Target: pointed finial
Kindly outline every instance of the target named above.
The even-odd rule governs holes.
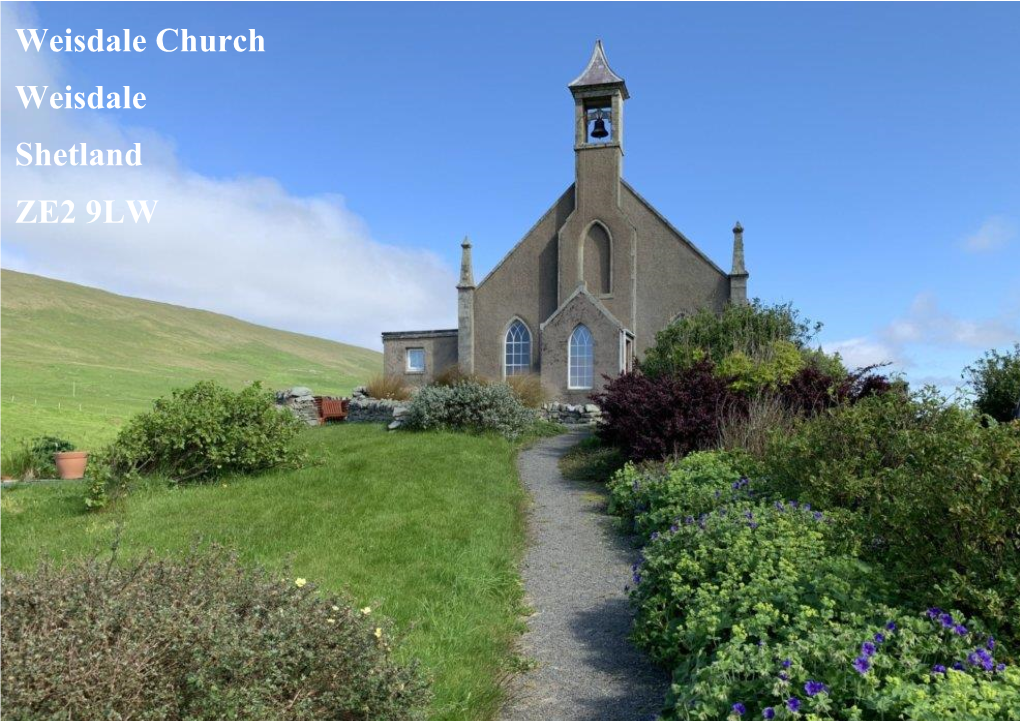
[[[460,279],[457,287],[460,289],[471,289],[475,287],[473,275],[471,249],[472,245],[468,236],[465,237],[461,244],[462,250],[462,259],[461,264]]]
[[[743,233],[743,228],[738,220],[733,229],[734,238],[733,243],[733,257],[731,275],[747,275],[744,256]]]

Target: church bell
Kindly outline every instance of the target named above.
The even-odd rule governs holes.
[[[591,137],[598,139],[606,138],[609,134],[601,111],[599,111],[595,117],[593,128],[591,132]]]

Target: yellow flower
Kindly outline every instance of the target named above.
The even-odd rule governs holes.
[[[297,578],[295,581],[295,585],[299,588],[303,588],[307,583],[307,580],[304,578]]]
[[[377,639],[381,639],[383,631],[382,631],[381,627],[377,627],[374,632],[374,634]]]
[[[328,623],[333,624],[335,623],[335,619],[331,618],[327,618],[326,621]]]
[[[360,613],[367,616],[367,615],[371,614],[372,610],[370,606],[363,607],[365,608],[360,609]]]

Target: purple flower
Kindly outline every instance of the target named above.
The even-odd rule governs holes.
[[[869,657],[873,656],[876,650],[875,644],[869,641],[865,641],[861,646],[861,650],[863,657]]]
[[[947,671],[945,666],[941,664],[935,664],[932,668],[931,674],[936,675],[941,674],[945,675]]]
[[[785,505],[781,502],[783,501],[777,501],[774,505],[777,510],[781,512],[785,511]]]
[[[993,650],[995,646],[995,641],[993,637],[989,636],[986,643],[986,646],[988,650]]]
[[[823,683],[819,681],[810,680],[803,686],[807,695],[813,697],[820,693],[828,693],[828,687]]]
[[[981,665],[984,670],[988,672],[993,671],[994,665],[993,660],[990,659],[982,661]]]
[[[749,528],[753,530],[758,528],[759,524],[756,522],[750,522],[748,525]]]
[[[686,516],[684,519],[684,523],[689,525],[694,523],[694,519],[693,516]]]
[[[792,663],[791,659],[786,658],[781,664],[783,668],[790,668],[792,664]]]
[[[875,634],[874,638],[875,642],[879,644],[883,643],[886,639],[885,635],[879,632]]]
[[[674,524],[670,526],[670,532],[674,534],[678,532],[679,528],[679,526],[678,525],[674,523]]]
[[[944,628],[950,628],[954,626],[954,621],[950,613],[942,613],[939,617],[939,621]]]
[[[798,508],[798,502],[796,501],[790,501],[789,505],[793,508],[795,509]]]
[[[775,719],[775,711],[773,707],[765,707],[762,712],[763,719]]]
[[[959,661],[955,661],[952,665],[952,669],[960,671],[964,670],[964,668],[963,663]]]
[[[1004,671],[1006,667],[1006,664],[1000,662],[995,666],[995,670],[1000,673]]]
[[[984,648],[978,648],[975,652],[978,658],[979,658],[983,661],[991,660],[991,656]]]
[[[961,624],[957,624],[952,627],[955,634],[962,636],[967,635],[968,631],[966,627]]]
[[[864,656],[860,656],[854,660],[853,665],[854,669],[858,671],[862,675],[867,673],[870,669],[870,662],[868,658]]]
[[[792,712],[797,712],[801,705],[801,701],[796,697],[791,697],[786,703],[787,708]]]
[[[800,507],[804,510],[807,511],[811,510],[811,504],[809,503],[805,503]]]
[[[779,678],[783,681],[788,681],[789,679],[789,675],[785,672],[780,672],[779,674]]]
[[[746,712],[746,708],[743,703],[738,702],[733,704],[732,710],[737,716],[742,715]]]
[[[886,623],[885,628],[889,631],[893,632],[897,630],[897,626],[895,622],[891,620]]]
[[[927,610],[927,616],[933,620],[940,616],[942,613],[941,609],[937,607],[932,607]]]
[[[632,582],[636,585],[640,584],[641,580],[641,575],[638,573],[634,573],[632,577]]]
[[[654,541],[658,538],[660,534],[656,531],[657,532],[653,532],[650,536],[650,541]]]
[[[813,513],[813,517],[815,521],[821,521],[823,517],[823,513],[818,511],[817,511]]]

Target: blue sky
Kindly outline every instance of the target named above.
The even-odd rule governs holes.
[[[565,85],[584,67],[595,38],[602,38],[611,64],[628,82],[625,178],[709,255],[728,268],[733,221],[744,224],[751,294],[769,301],[793,301],[807,316],[825,322],[822,340],[858,361],[893,359],[911,378],[948,384],[982,349],[1020,339],[1020,125],[1020,8],[1014,4],[605,4],[54,3],[4,10],[4,264],[125,292],[203,307],[297,330],[378,346],[377,333],[403,323],[454,322],[453,275],[463,234],[475,241],[476,277],[484,275],[573,180],[572,103]],[[183,265],[154,276],[141,249],[174,243],[149,228],[112,244],[95,225],[72,247],[69,227],[54,230],[12,225],[7,207],[10,189],[53,188],[75,170],[12,169],[11,144],[31,137],[40,110],[20,121],[8,110],[16,74],[36,71],[8,61],[11,52],[24,56],[13,29],[34,10],[40,26],[82,33],[129,28],[150,40],[142,54],[41,54],[51,78],[82,90],[130,85],[149,97],[145,110],[106,114],[83,133],[141,140],[174,181],[125,171],[121,183],[147,190],[183,219],[199,205],[173,195],[186,182],[233,198],[244,191],[248,210],[283,204],[291,215],[313,209],[315,227],[341,227],[330,252],[290,237],[288,227],[247,247],[242,219],[181,252]],[[346,269],[358,297],[287,296],[291,282],[272,283],[246,259],[234,276],[257,279],[234,295],[214,290],[201,268],[234,261],[201,255],[217,242],[280,266]],[[155,35],[164,27],[187,28],[192,34],[238,34],[253,28],[266,39],[265,54],[165,54],[155,49]],[[74,246],[117,257],[116,272],[82,268],[60,259]],[[417,283],[403,303],[372,304],[370,279],[396,295],[408,276]],[[65,112],[54,121],[72,126],[54,137],[76,137],[74,124],[94,122],[88,113]],[[200,215],[167,231],[178,239],[213,223]],[[166,279],[172,273],[189,273],[189,283]]]

